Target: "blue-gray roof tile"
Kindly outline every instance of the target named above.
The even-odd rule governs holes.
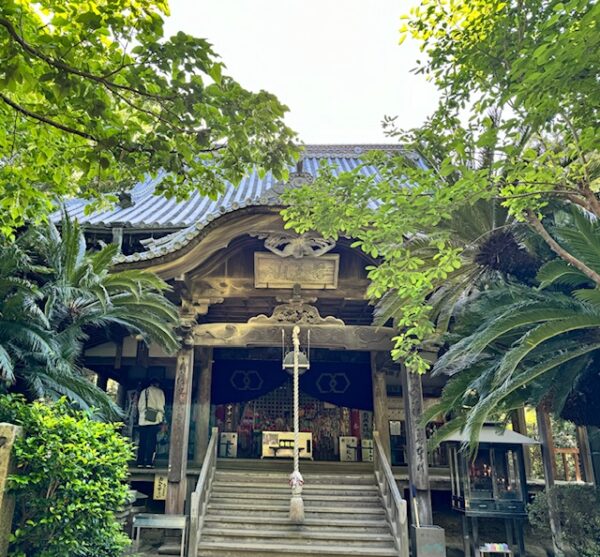
[[[139,183],[130,191],[132,205],[127,207],[117,206],[109,210],[100,211],[85,215],[85,209],[89,202],[81,199],[74,199],[66,202],[66,210],[69,215],[89,227],[106,228],[118,227],[150,229],[156,231],[177,230],[171,234],[156,240],[150,239],[144,243],[147,251],[120,257],[121,262],[149,260],[180,249],[194,237],[210,222],[219,216],[247,206],[278,205],[278,195],[287,184],[279,184],[269,172],[262,179],[254,170],[235,187],[228,183],[223,194],[214,201],[194,191],[186,201],[178,201],[174,198],[168,199],[161,195],[154,195],[154,191],[162,176]],[[302,160],[302,175],[315,177],[321,164],[326,162],[340,172],[351,171],[362,163],[360,156],[371,150],[400,151],[401,147],[394,145],[305,145]],[[377,174],[375,167],[364,167],[362,171],[365,175]],[[291,168],[290,183],[294,185],[295,168]],[[60,220],[60,212],[53,215],[54,220]]]

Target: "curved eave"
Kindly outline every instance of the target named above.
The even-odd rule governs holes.
[[[200,260],[204,260],[217,251],[228,246],[232,239],[249,231],[256,232],[271,230],[281,226],[280,212],[283,205],[263,205],[257,204],[229,210],[202,223],[173,234],[177,239],[164,249],[133,254],[129,256],[121,256],[116,259],[115,264],[116,270],[130,269],[147,269],[156,273],[164,279],[174,278],[197,266]]]

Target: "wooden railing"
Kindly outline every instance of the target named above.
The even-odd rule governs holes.
[[[559,456],[562,458],[563,470],[563,475],[561,478],[556,469],[555,470],[555,476],[559,479],[563,479],[570,482],[571,478],[570,468],[568,464],[568,456],[572,457],[574,469],[574,480],[578,482],[582,481],[580,466],[580,452],[578,448],[562,448],[554,447],[555,457],[555,462]]]
[[[190,512],[190,519],[187,556],[195,556],[198,554],[198,545],[200,540],[201,532],[207,507],[209,501],[216,468],[217,459],[218,437],[218,428],[214,427],[212,430],[210,439],[196,487],[191,497]]]
[[[382,445],[379,434],[376,430],[373,434],[374,442],[374,468],[378,486],[386,509],[387,518],[391,528],[395,544],[399,557],[409,557],[409,541],[407,511],[407,503],[401,496],[392,472],[390,464]]]

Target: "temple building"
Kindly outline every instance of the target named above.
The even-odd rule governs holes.
[[[409,510],[419,515],[421,524],[433,525],[431,505],[451,498],[450,464],[446,450],[427,452],[426,437],[437,424],[423,427],[418,418],[439,396],[445,380],[411,374],[390,358],[394,328],[373,325],[373,306],[366,297],[368,282],[365,267],[378,263],[353,246],[351,237],[334,241],[309,233],[300,236],[285,228],[280,214],[282,190],[313,181],[321,164],[327,163],[339,172],[357,168],[365,151],[376,149],[392,151],[398,147],[383,145],[308,145],[285,184],[253,172],[214,201],[195,193],[185,202],[153,195],[160,178],[138,184],[110,210],[86,214],[86,200],[71,200],[65,210],[84,224],[89,244],[113,241],[121,246],[118,269],[148,269],[171,284],[170,298],[181,310],[183,337],[181,350],[172,356],[133,337],[91,339],[85,351],[85,366],[96,374],[98,385],[110,391],[126,413],[125,432],[135,440],[138,434],[137,396],[150,380],[158,379],[166,396],[166,420],[158,436],[154,469],[131,469],[132,485],[149,496],[149,509],[172,514],[194,514],[194,495],[202,463],[206,461],[212,428],[219,428],[211,449],[217,452],[216,470],[260,470],[262,466],[288,466],[292,448],[292,382],[281,362],[291,350],[292,327],[299,326],[302,353],[311,366],[300,376],[301,469],[344,475],[374,470],[379,452],[387,458],[403,496],[411,482],[414,501]],[[593,473],[584,437],[577,476],[591,481]],[[513,429],[526,434],[523,416],[517,416]],[[367,166],[362,172],[373,174],[377,171]]]

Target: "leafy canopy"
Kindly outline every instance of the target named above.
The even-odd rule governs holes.
[[[126,190],[147,174],[155,175],[162,169],[166,173],[158,192],[183,198],[196,188],[212,197],[222,190],[226,179],[236,183],[251,164],[263,171],[270,169],[281,179],[295,153],[292,131],[282,123],[287,108],[266,91],[250,92],[224,73],[224,65],[207,41],[181,32],[170,38],[163,37],[163,18],[169,14],[167,0],[4,0],[0,5],[0,233],[10,235],[27,221],[40,222],[52,208],[55,199],[74,195],[107,201],[116,199],[103,193]]]
[[[525,224],[565,261],[600,286],[600,275],[547,231],[544,215],[560,203],[576,204],[600,217],[598,148],[600,144],[600,128],[597,124],[600,107],[599,73],[600,65],[600,5],[590,0],[563,2],[556,0],[423,0],[404,20],[401,32],[418,40],[426,58],[416,68],[435,82],[441,93],[440,106],[420,129],[398,130],[395,119],[386,117],[384,124],[390,136],[404,145],[404,151],[394,155],[374,154],[369,162],[377,166],[379,175],[370,175],[361,168],[335,177],[325,169],[311,186],[289,192],[286,199],[291,205],[284,213],[288,225],[299,230],[316,229],[331,237],[342,234],[356,239],[356,245],[383,262],[370,270],[371,296],[376,299],[392,290],[398,297],[396,322],[399,328],[395,354],[413,370],[424,371],[429,366],[419,353],[423,341],[436,332],[431,297],[469,258],[464,255],[472,243],[457,245],[448,222],[482,202],[500,202],[513,221]],[[411,245],[417,239],[428,246],[429,257],[422,257]],[[508,224],[495,222],[493,230]]]

